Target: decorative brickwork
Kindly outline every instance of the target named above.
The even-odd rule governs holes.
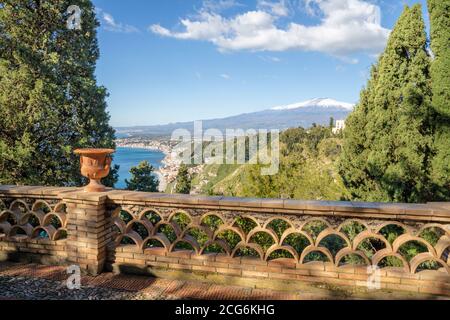
[[[99,274],[105,267],[120,271],[136,271],[170,277],[190,277],[204,281],[225,282],[254,281],[255,286],[278,286],[295,289],[296,283],[311,282],[368,287],[368,280],[373,280],[382,288],[436,294],[450,295],[450,205],[442,203],[416,205],[367,203],[300,201],[272,199],[248,199],[155,194],[111,190],[104,193],[84,193],[78,188],[0,187],[0,249],[3,259],[30,254],[41,258],[42,262],[52,263],[51,259],[79,265],[91,274]],[[379,279],[373,279],[370,266],[380,267]]]

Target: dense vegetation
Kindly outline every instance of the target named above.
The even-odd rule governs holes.
[[[175,189],[175,193],[184,194],[190,194],[191,190],[191,176],[190,176],[188,167],[184,164],[182,164],[179,169],[176,181]]]
[[[427,50],[427,40],[421,6],[406,7],[391,34],[386,49],[372,70],[371,77],[366,87],[362,92],[360,102],[348,119],[345,134],[343,152],[340,160],[339,171],[351,195],[350,199],[369,201],[419,202],[450,199],[450,151],[448,117],[450,113],[449,78],[448,74],[449,58],[448,42],[450,29],[448,20],[449,8],[448,1],[430,1],[432,40],[432,48],[436,53],[436,59],[432,59]]]
[[[0,19],[0,184],[55,185],[79,185],[83,183],[79,170],[79,160],[73,153],[73,149],[83,147],[114,147],[114,131],[109,125],[109,116],[106,111],[106,89],[97,85],[94,73],[99,53],[96,35],[97,22],[93,5],[90,0],[33,1],[29,0],[5,0],[1,2]],[[82,11],[81,22],[81,29],[69,30],[66,26],[69,15],[66,11],[70,5],[78,5]],[[112,186],[117,179],[117,167],[104,183]]]
[[[126,178],[125,182],[127,187],[125,188],[128,190],[147,192],[158,192],[159,180],[155,177],[154,172],[155,168],[147,161],[142,161],[139,165],[130,169],[131,178],[129,182]]]
[[[207,193],[211,195],[241,196],[248,197],[331,200],[345,198],[345,189],[335,167],[336,160],[341,151],[342,140],[340,135],[333,135],[330,127],[314,126],[310,129],[296,128],[289,129],[280,133],[280,166],[278,175],[266,176],[261,175],[262,165],[206,165],[199,176],[194,177],[193,183],[198,185],[203,181],[207,181],[202,187],[200,192]]]
[[[435,183],[435,198],[447,200],[450,199],[450,0],[428,0],[428,5],[430,14],[431,34],[431,47],[434,57],[431,67],[432,93],[432,105],[437,114],[435,120],[436,132],[434,138],[434,147],[435,155],[432,162],[431,180]]]

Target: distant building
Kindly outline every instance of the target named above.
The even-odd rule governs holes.
[[[346,126],[345,124],[345,120],[337,120],[335,126],[332,130],[333,133],[336,134],[344,130]]]

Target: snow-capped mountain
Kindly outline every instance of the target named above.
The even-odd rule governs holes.
[[[336,100],[328,98],[316,98],[314,99],[309,100],[302,102],[296,103],[283,106],[280,106],[272,108],[272,110],[290,110],[294,109],[310,107],[331,108],[340,108],[352,111],[354,107],[354,104],[336,101]]]
[[[242,114],[225,118],[206,120],[202,122],[203,126],[203,130],[212,129],[220,129],[223,133],[227,129],[241,129],[245,130],[252,129],[277,129],[282,130],[294,127],[301,127],[308,128],[314,123],[320,125],[328,125],[331,117],[337,120],[345,119],[355,106],[349,103],[341,102],[331,99],[316,98],[306,101],[284,106],[275,107],[271,109],[250,113]],[[122,135],[141,136],[155,136],[166,137],[171,135],[174,130],[179,129],[185,129],[193,132],[193,121],[163,125],[120,128],[116,128],[118,133]]]

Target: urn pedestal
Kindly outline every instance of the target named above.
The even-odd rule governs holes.
[[[107,177],[110,171],[112,159],[111,159],[110,155],[116,151],[112,149],[77,149],[73,153],[80,155],[81,170],[81,174],[86,178],[90,179],[90,182],[84,189],[85,192],[102,192],[106,191],[106,187],[101,184],[101,179]]]

